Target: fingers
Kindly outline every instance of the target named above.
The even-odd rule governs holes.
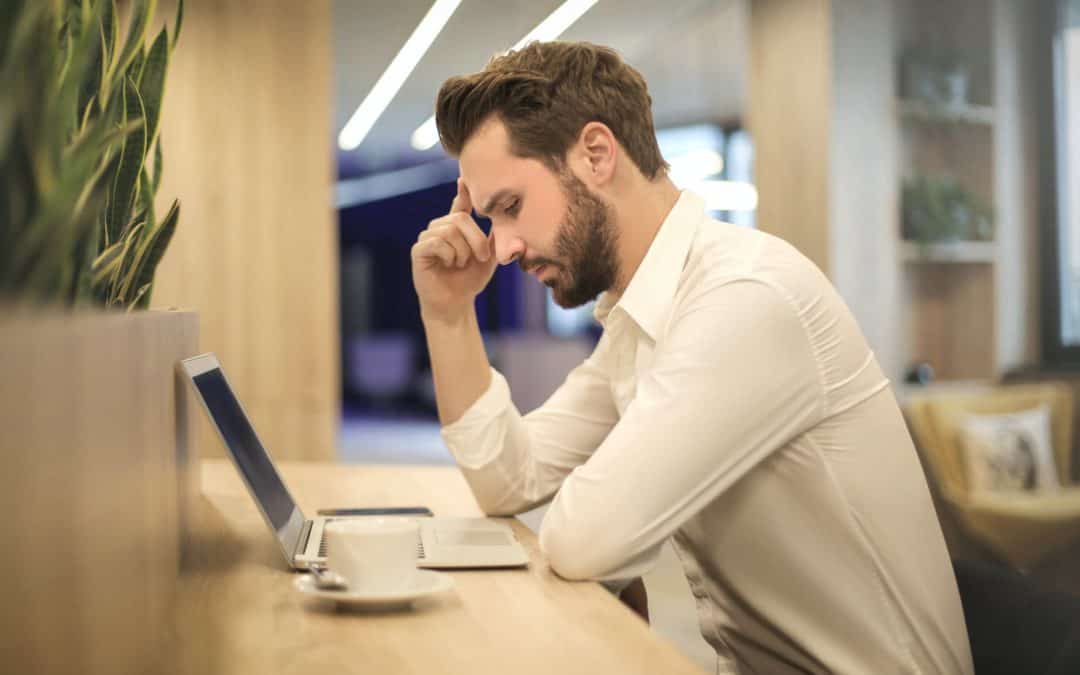
[[[414,260],[437,260],[446,267],[454,267],[456,255],[453,248],[442,238],[432,237],[427,239],[419,241],[413,246],[412,253]]]
[[[429,244],[416,250],[428,257],[437,256],[446,265],[460,268],[466,266],[474,258],[481,262],[487,262],[493,257],[491,239],[483,233],[472,218],[459,212],[448,216],[434,220],[418,237],[418,244],[436,241],[442,242],[444,245]]]
[[[463,179],[459,177],[457,181],[457,194],[452,203],[450,210],[451,214],[459,212],[471,215],[473,208],[470,194],[464,183]]]
[[[490,248],[486,236],[476,223],[471,216],[459,217],[451,221],[453,225],[463,237],[473,254],[481,261],[487,261],[490,257]]]
[[[429,231],[428,238],[439,238],[449,244],[454,254],[454,264],[458,267],[463,267],[467,264],[471,257],[471,250],[463,234],[455,227],[451,224],[447,224],[439,227],[438,229]]]

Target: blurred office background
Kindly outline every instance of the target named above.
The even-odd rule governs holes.
[[[613,45],[650,84],[660,145],[680,184],[705,193],[715,217],[777,234],[799,247],[827,273],[853,310],[903,404],[937,395],[971,395],[975,412],[1015,412],[996,395],[1013,382],[1051,382],[1052,437],[1061,495],[1025,542],[1067,541],[1080,522],[1073,492],[1072,386],[1080,359],[1080,102],[1080,2],[1073,0],[599,0],[336,1],[260,2],[191,2],[167,93],[164,139],[170,144],[163,193],[182,196],[186,216],[159,275],[155,304],[199,309],[204,349],[217,351],[276,459],[450,463],[439,438],[427,359],[409,268],[409,247],[429,221],[445,213],[454,194],[456,163],[441,151],[428,123],[439,84],[452,75],[479,70],[489,57],[514,45],[553,14],[568,21],[560,38]],[[599,333],[588,308],[570,312],[555,307],[539,284],[513,267],[501,269],[477,303],[490,357],[508,379],[521,409],[537,406],[591,349]],[[915,430],[953,552],[1005,561],[1058,587],[1079,590],[1076,547],[1046,545],[1045,557],[1017,562],[998,533],[1029,521],[973,521],[953,468],[951,436]],[[430,11],[448,17],[426,49],[396,60]],[[692,612],[656,602],[659,627],[684,621],[694,633]],[[658,593],[678,582],[677,562],[668,561],[669,576],[649,584]],[[342,135],[351,117],[374,106],[376,118]],[[218,455],[217,441],[203,428],[202,452]],[[1019,412],[1038,405],[1041,390],[1031,389]]]

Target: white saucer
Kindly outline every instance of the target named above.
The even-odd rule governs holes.
[[[404,607],[421,598],[453,588],[453,580],[449,575],[428,570],[417,569],[411,584],[407,587],[391,591],[330,590],[317,588],[313,578],[308,573],[294,579],[294,588],[303,595],[314,598],[329,600],[352,607],[370,609],[387,609]]]

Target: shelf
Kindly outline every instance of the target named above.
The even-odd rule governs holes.
[[[995,112],[993,107],[968,104],[936,104],[914,99],[901,99],[897,101],[897,110],[901,117],[922,122],[933,123],[964,123],[973,125],[992,126],[995,121]]]
[[[970,264],[989,264],[996,261],[997,249],[995,242],[973,241],[962,241],[924,245],[916,242],[904,241],[901,245],[901,257],[905,262],[914,263],[947,263]]]

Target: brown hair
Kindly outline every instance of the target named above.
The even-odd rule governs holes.
[[[494,114],[506,125],[514,155],[539,159],[556,172],[563,166],[565,155],[587,123],[598,120],[608,126],[629,157],[647,178],[654,179],[660,171],[669,168],[660,153],[651,116],[651,101],[644,78],[612,49],[584,42],[556,42],[533,42],[523,48],[492,59],[480,73],[449,78],[439,90],[436,105],[436,118],[440,139],[446,151],[456,156],[460,154],[465,143],[484,121]]]

